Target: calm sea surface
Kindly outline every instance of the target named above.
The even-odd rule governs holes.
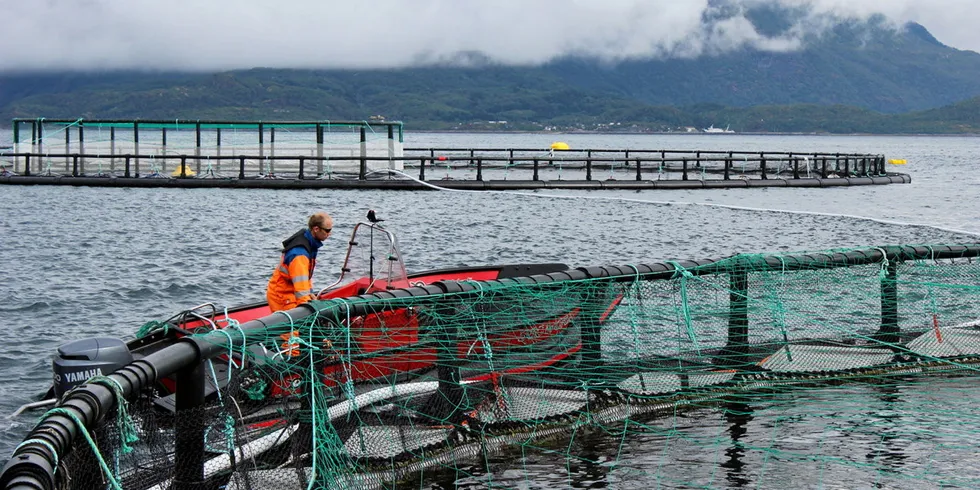
[[[881,153],[910,163],[897,169],[912,175],[912,184],[822,189],[750,189],[499,193],[300,190],[131,189],[0,186],[0,402],[0,414],[9,414],[48,387],[50,355],[64,341],[95,335],[131,336],[141,324],[202,303],[234,304],[263,299],[266,280],[277,260],[279,243],[319,208],[333,213],[337,231],[321,252],[316,282],[325,284],[334,277],[343,256],[344,238],[369,208],[377,210],[400,241],[409,270],[490,263],[561,261],[571,265],[618,265],[675,259],[715,258],[737,252],[794,251],[870,245],[980,242],[980,139],[968,137],[470,134],[406,133],[405,147],[548,148],[553,141],[565,141],[573,148],[730,150]],[[980,383],[971,378],[910,381],[885,388],[860,385],[829,388],[737,404],[724,410],[708,408],[654,423],[643,435],[625,437],[594,434],[570,442],[589,463],[542,453],[503,457],[489,474],[480,465],[454,482],[462,487],[583,488],[934,488],[937,484],[966,488],[980,485],[980,447],[962,437],[963,423],[979,418]],[[36,420],[38,413],[0,421],[0,453],[7,456]],[[11,144],[11,133],[0,130],[0,147]],[[615,460],[630,462],[625,471]]]

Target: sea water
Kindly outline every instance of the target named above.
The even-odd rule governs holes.
[[[527,134],[406,133],[405,148],[547,148],[557,140],[578,148],[880,153],[909,163],[888,170],[910,173],[913,183],[861,187],[674,190],[501,192],[79,188],[0,185],[0,403],[0,414],[9,414],[50,386],[50,355],[67,340],[97,335],[131,337],[142,324],[206,302],[231,305],[263,299],[266,280],[278,260],[280,241],[302,226],[311,211],[323,209],[335,216],[334,233],[319,255],[316,283],[328,284],[336,277],[345,249],[345,236],[373,208],[398,237],[408,270],[496,263],[559,261],[574,266],[638,264],[675,259],[717,258],[739,252],[781,252],[895,244],[980,242],[980,215],[977,137]],[[965,488],[980,484],[978,446],[963,446],[962,433],[979,414],[971,400],[980,398],[980,387],[975,378],[931,379],[879,386],[864,385],[835,387],[740,402],[726,408],[708,407],[651,422],[648,431],[626,437],[591,432],[565,441],[553,451],[511,452],[440,477],[424,486],[551,488],[771,488],[930,488],[941,482]],[[0,422],[0,452],[8,456],[39,416],[36,412]],[[0,147],[10,145],[10,131],[0,131]],[[580,459],[563,458],[566,452],[585,456]]]

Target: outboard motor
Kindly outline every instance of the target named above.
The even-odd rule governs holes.
[[[128,364],[134,359],[125,342],[119,339],[110,337],[97,337],[74,341],[63,345],[58,348],[58,352],[52,363],[54,378],[54,394],[59,399],[68,391],[78,385],[82,384],[90,378],[99,375],[107,375]]]

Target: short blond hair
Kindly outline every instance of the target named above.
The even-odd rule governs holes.
[[[331,216],[325,212],[316,212],[309,217],[308,223],[308,227],[311,231],[315,227],[319,227],[322,229],[328,229],[332,228],[333,221]]]

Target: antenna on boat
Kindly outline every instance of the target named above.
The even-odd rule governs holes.
[[[367,219],[371,224],[370,228],[369,261],[369,280],[372,284],[374,280],[374,263],[375,259],[373,246],[374,242],[373,237],[375,226],[380,226],[378,223],[385,220],[377,218],[375,210],[371,209],[367,213]]]

